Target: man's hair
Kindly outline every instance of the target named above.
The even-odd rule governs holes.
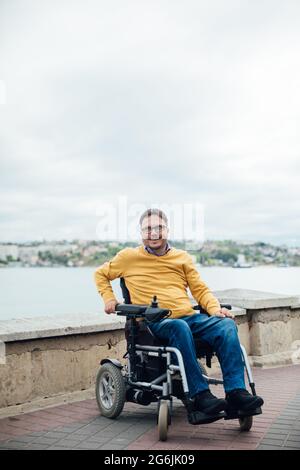
[[[140,218],[139,223],[141,227],[143,221],[146,217],[150,217],[151,215],[155,215],[159,216],[162,220],[164,220],[166,224],[168,224],[168,220],[166,215],[162,210],[155,208],[150,208],[143,212]]]

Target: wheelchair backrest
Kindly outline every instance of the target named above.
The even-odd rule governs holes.
[[[124,303],[129,304],[131,304],[130,294],[125,282],[125,280],[122,276],[120,279],[120,286],[122,291],[124,302]]]
[[[140,321],[142,322],[138,322],[138,343],[142,345],[147,345],[151,346],[153,345],[157,346],[161,345],[165,345],[168,343],[161,340],[158,340],[148,327],[144,321]],[[125,303],[127,304],[131,304],[130,294],[125,282],[125,278],[120,278],[120,285]],[[129,322],[127,319],[125,326],[125,337],[128,342],[129,335]]]

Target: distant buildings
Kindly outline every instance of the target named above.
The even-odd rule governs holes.
[[[246,259],[244,254],[240,254],[238,255],[238,259],[233,265],[233,267],[238,268],[248,268],[252,267],[252,264],[246,262]]]
[[[120,250],[128,246],[137,246],[138,243],[129,242],[125,243],[114,241],[89,241],[85,240],[61,241],[50,242],[46,240],[42,242],[12,243],[0,243],[0,267],[43,267],[64,266],[68,267],[97,266],[110,259]],[[261,265],[292,266],[300,266],[300,247],[275,246],[261,242],[240,242],[229,240],[207,240],[201,244],[191,241],[171,241],[171,246],[187,250],[190,254],[194,262],[206,266],[219,266],[248,267]]]
[[[19,248],[18,245],[8,244],[0,244],[0,260],[2,261],[6,261],[7,258],[11,258],[15,260],[17,260],[19,252]]]

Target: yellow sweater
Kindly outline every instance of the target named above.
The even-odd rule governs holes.
[[[165,255],[156,256],[147,252],[143,246],[122,249],[117,255],[108,262],[106,262],[95,271],[95,280],[98,291],[102,296],[105,303],[115,298],[110,282],[117,278],[124,277],[133,304],[149,304],[155,294],[160,307],[172,310],[171,317],[175,318],[196,313],[193,309],[186,289],[189,288],[194,299],[211,315],[220,310],[220,304],[202,280],[189,254],[183,250],[172,248]]]

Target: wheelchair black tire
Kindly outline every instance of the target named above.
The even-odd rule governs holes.
[[[121,371],[118,367],[111,363],[104,363],[100,368],[97,374],[96,383],[96,398],[97,402],[101,415],[106,417],[112,419],[116,418],[122,411],[125,403],[126,391],[124,379]],[[105,406],[104,400],[101,396],[101,382],[102,384],[105,377],[105,375],[110,378],[114,387],[115,394],[111,406]]]
[[[250,431],[251,428],[253,423],[253,416],[247,416],[245,417],[241,417],[239,418],[240,428],[241,431]]]

